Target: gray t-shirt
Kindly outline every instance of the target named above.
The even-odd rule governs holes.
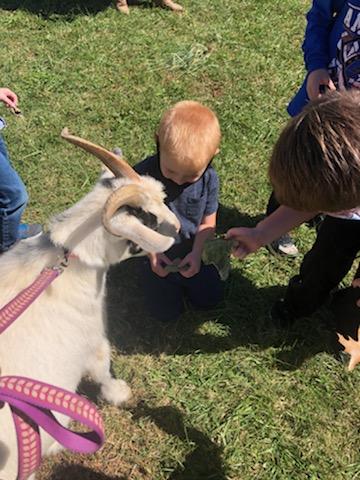
[[[171,259],[182,258],[191,251],[195,235],[203,217],[215,213],[218,208],[218,200],[219,182],[217,174],[213,167],[209,165],[201,177],[193,183],[188,183],[179,185],[163,176],[160,167],[159,159],[158,155],[148,157],[133,168],[141,175],[148,175],[158,180],[163,183],[167,195],[165,202],[173,213],[177,216],[181,224],[181,228],[175,243],[165,254]]]

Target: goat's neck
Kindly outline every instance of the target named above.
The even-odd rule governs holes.
[[[68,250],[70,256],[76,257],[83,263],[90,267],[101,268],[107,269],[112,264],[117,263],[125,257],[128,250],[127,243],[125,239],[114,238],[105,231],[101,223],[99,213],[98,217],[94,216],[90,218],[76,229],[72,231],[62,246],[64,249]],[[51,231],[51,237],[53,240],[53,234]]]
[[[103,227],[101,218],[104,203],[109,194],[109,190],[99,184],[95,189],[86,196],[75,205],[64,212],[54,217],[50,223],[50,237],[55,246],[66,248],[71,253],[75,255],[84,263],[89,266],[97,268],[107,268],[112,264],[117,263],[126,258],[128,250],[127,240],[112,236]]]

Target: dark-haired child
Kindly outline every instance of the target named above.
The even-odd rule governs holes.
[[[298,274],[290,280],[285,297],[276,303],[273,309],[273,315],[277,317],[283,325],[290,324],[295,318],[311,314],[325,302],[331,292],[349,271],[360,248],[360,128],[360,92],[354,89],[347,91],[329,93],[310,103],[297,116],[290,120],[282,132],[273,150],[269,170],[270,179],[276,195],[282,206],[252,229],[244,228],[234,228],[228,231],[228,237],[237,239],[239,245],[234,254],[242,258],[286,232],[322,212],[326,214],[312,249],[305,255]]]
[[[311,9],[307,13],[307,23],[302,47],[306,71],[306,77],[300,89],[288,106],[288,113],[292,116],[297,115],[308,102],[314,100],[323,92],[327,90],[358,88],[360,84],[360,0],[313,0]],[[297,250],[292,242],[291,237],[286,234],[268,245],[270,250],[289,255],[296,254]],[[279,205],[279,199],[272,193],[267,208],[267,214],[271,214]]]

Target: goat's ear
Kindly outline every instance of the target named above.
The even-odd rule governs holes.
[[[174,244],[174,238],[162,235],[147,227],[135,217],[127,215],[126,220],[121,222],[116,228],[116,235],[120,236],[133,242],[137,245],[141,247],[141,249],[148,253],[159,253],[167,250]]]

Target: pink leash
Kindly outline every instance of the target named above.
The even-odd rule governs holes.
[[[79,395],[57,387],[25,377],[7,376],[0,378],[0,408],[7,402],[12,412],[17,435],[19,456],[17,480],[25,480],[39,467],[41,460],[41,444],[39,430],[39,426],[65,447],[79,453],[92,453],[99,449],[104,442],[104,431],[101,417],[94,404]],[[61,413],[87,426],[91,431],[83,433],[75,432],[62,426],[56,419],[51,410]]]
[[[36,299],[47,287],[54,280],[63,272],[63,268],[59,266],[52,267],[43,269],[40,274],[34,282],[19,293],[16,297],[3,307],[0,310],[0,334],[4,332]]]
[[[101,447],[105,440],[102,419],[94,404],[76,394],[54,386],[25,377],[11,376],[0,377],[0,409],[6,402],[10,406],[16,430],[18,446],[18,471],[17,480],[26,480],[39,466],[41,462],[41,443],[39,429],[39,425],[64,447],[79,453],[93,453]],[[48,286],[54,280],[63,272],[68,263],[69,254],[64,250],[64,258],[55,266],[45,268],[31,285],[23,290],[11,301],[0,309],[0,334],[8,328]],[[75,432],[64,427],[57,421],[51,410],[61,413],[87,426],[91,431],[83,433]]]

